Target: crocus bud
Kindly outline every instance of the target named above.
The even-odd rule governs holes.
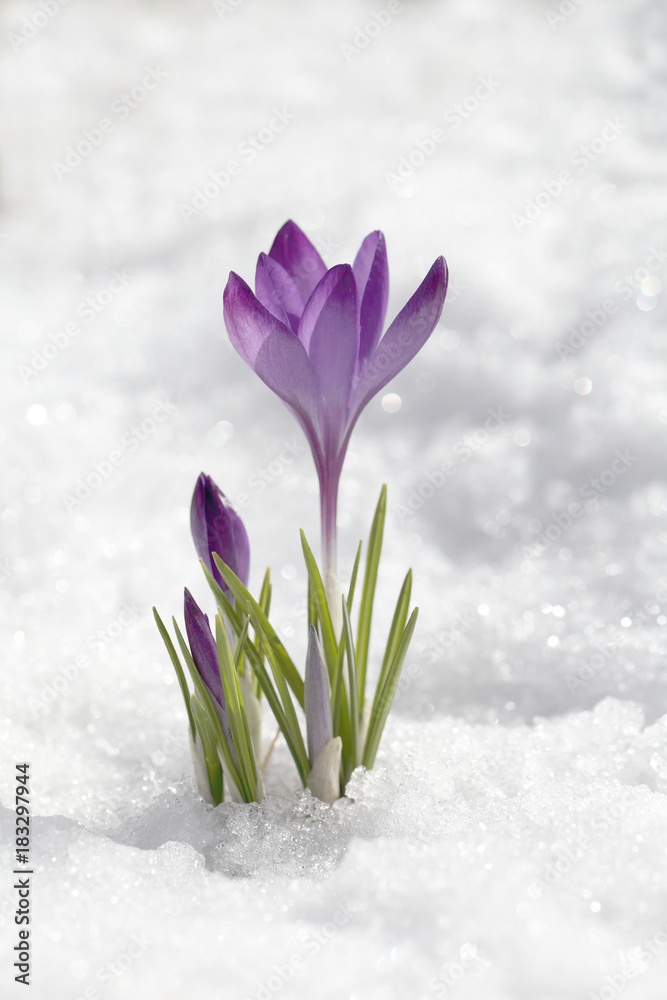
[[[234,760],[236,757],[220,674],[217,647],[211,631],[207,615],[202,612],[187,588],[184,589],[184,617],[188,641],[194,662],[203,681],[211,695],[228,745]]]
[[[249,576],[249,541],[243,522],[231,503],[209,475],[201,473],[197,481],[191,504],[191,529],[196,551],[209,571],[224,591],[228,592],[228,588],[213,561],[212,554],[217,553],[221,560],[232,570],[246,587]]]
[[[316,759],[307,779],[307,787],[315,797],[328,804],[332,804],[340,798],[340,773],[342,749],[342,741],[340,735],[328,741]]]
[[[340,797],[340,772],[342,745],[340,737],[334,738],[331,705],[331,688],[327,669],[315,628],[311,624],[305,670],[304,693],[308,751],[311,768],[307,783],[311,793],[322,801],[331,804]]]

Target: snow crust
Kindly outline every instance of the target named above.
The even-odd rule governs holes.
[[[356,1],[55,2],[45,24],[32,3],[3,4],[2,262],[4,314],[0,500],[0,620],[3,654],[0,782],[3,872],[14,862],[13,764],[30,761],[33,818],[33,1000],[142,998],[400,1000],[454,996],[463,1000],[664,1000],[667,941],[667,561],[665,264],[665,8],[659,0],[551,4],[537,0],[416,0],[372,8]],[[413,566],[420,624],[374,771],[354,773],[346,798],[329,809],[299,790],[285,745],[278,743],[265,777],[269,797],[259,806],[205,806],[193,786],[181,694],[149,611],[181,615],[183,586],[209,602],[189,536],[188,507],[196,476],[206,470],[239,505],[251,539],[253,588],[270,562],[274,577],[274,620],[298,663],[305,656],[305,579],[297,527],[318,545],[317,481],[297,424],[231,350],[222,330],[222,291],[230,268],[251,280],[257,255],[289,216],[310,234],[329,262],[351,261],[365,233],[381,227],[389,245],[392,318],[440,252],[447,256],[452,280],[442,322],[419,357],[371,404],[356,429],[342,481],[339,524],[343,578],[384,481],[390,500],[374,634],[377,652],[405,571]],[[8,873],[0,886],[1,995],[23,996],[11,973],[16,896]],[[104,138],[67,173],[57,165],[96,128]],[[239,161],[224,190],[213,179]]]

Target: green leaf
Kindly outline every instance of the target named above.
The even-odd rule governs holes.
[[[401,670],[415,627],[419,609],[415,608],[402,634],[388,670],[384,685],[377,687],[370,717],[367,737],[363,755],[362,764],[370,770],[373,766],[386,720],[397,688]]]
[[[333,678],[331,682],[332,694],[332,719],[334,736],[341,735],[339,730],[341,711],[341,700],[344,693],[343,678],[343,666],[346,647],[344,641],[339,644],[337,659]],[[345,707],[347,710],[347,701]]]
[[[196,666],[175,618],[171,618],[182,653],[189,670],[197,693],[202,704],[206,710],[208,718],[214,733],[218,749],[222,756],[225,767],[230,778],[236,786],[245,802],[253,800],[244,796],[242,780],[228,744],[218,715],[217,707]]]
[[[224,793],[222,768],[217,750],[217,744],[214,733],[209,721],[207,713],[196,694],[192,694],[191,699],[193,715],[195,717],[212,797],[216,805],[223,801]]]
[[[272,704],[267,690],[267,696],[294,760],[305,788],[310,767],[304,741],[288,688],[271,640],[266,634],[255,609],[251,608],[250,613],[253,626],[261,640],[272,672],[276,687],[280,696],[280,706]],[[272,697],[276,691],[271,684]]]
[[[312,624],[317,630],[318,626],[318,622],[317,609],[314,596],[312,584],[309,575],[308,579],[307,592],[308,620],[308,630]]]
[[[411,570],[408,570],[399,595],[388,638],[386,649],[380,674],[377,684],[378,689],[383,687],[391,664],[406,623],[411,593],[412,577]]]
[[[301,538],[313,601],[319,622],[323,648],[328,670],[330,682],[333,682],[334,671],[338,653],[338,648],[332,625],[324,588],[318,567],[302,529]]]
[[[262,585],[258,602],[264,615],[268,620],[270,611],[272,592],[272,586],[270,580],[270,569],[267,568]],[[258,698],[261,698],[262,689],[256,677],[254,677],[253,692]],[[263,653],[258,635],[255,636],[254,644],[257,655],[263,659]]]
[[[281,641],[275,632],[258,603],[254,600],[240,580],[236,576],[222,561],[215,552],[213,558],[223,578],[233,593],[240,610],[247,614],[252,609],[261,625],[284,675],[299,703],[303,708],[303,681]],[[202,561],[202,565],[208,579],[210,575]]]
[[[343,625],[343,639],[346,650],[346,656],[348,665],[349,691],[350,745],[349,757],[346,761],[346,773],[350,773],[359,764],[359,725],[360,719],[359,710],[357,680],[357,666],[351,625],[347,605],[344,599],[342,599]]]
[[[266,618],[268,618],[270,609],[272,590],[270,579],[270,569],[267,568],[262,585],[258,602]]]
[[[237,643],[236,650],[234,654],[234,665],[237,673],[240,673],[239,668],[239,664],[244,655],[249,628],[250,623],[249,618],[245,617],[241,632],[237,636]]]
[[[192,735],[194,740],[196,734],[195,721],[191,708],[190,701],[190,694],[181,664],[171,639],[155,607],[153,607],[153,612],[156,623],[169,655],[176,672],[180,687],[185,703]]]
[[[353,567],[348,593],[347,601],[348,611],[352,611],[353,602],[357,577],[363,542],[360,540]]]
[[[256,797],[257,776],[251,739],[241,691],[221,611],[216,616],[216,642],[225,701],[234,747],[237,756],[239,775],[248,794],[246,801],[254,801]]]
[[[364,703],[366,674],[371,625],[373,602],[382,543],[386,509],[387,487],[383,484],[371,528],[367,557],[359,618],[357,639],[358,699],[360,706]]]

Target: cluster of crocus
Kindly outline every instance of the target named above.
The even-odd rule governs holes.
[[[292,755],[301,780],[318,798],[330,804],[340,796],[354,767],[372,767],[417,618],[417,608],[410,613],[411,572],[403,580],[372,699],[365,694],[372,612],[386,512],[386,487],[382,488],[370,533],[355,633],[351,622],[362,546],[358,547],[347,595],[342,595],[337,578],[336,510],[339,480],[350,435],[363,408],[418,352],[437,325],[447,289],[447,268],[443,257],[437,258],[422,283],[382,337],[388,294],[388,269],[384,237],[378,231],[365,238],[353,264],[327,268],[315,248],[295,224],[289,221],[279,232],[268,255],[259,254],[254,292],[232,271],[224,295],[225,322],[234,347],[259,376],[289,407],[307,435],[320,484],[323,572],[319,568],[302,531],[302,544],[308,575],[309,636],[304,680],[270,623],[271,582],[268,569],[257,600],[248,591],[250,547],[240,516],[208,475],[200,475],[192,499],[191,524],[195,546],[217,605],[214,631],[189,592],[185,592],[186,643],[174,619],[175,633],[195,690],[190,693],[176,649],[156,611],[156,621],[175,667],[186,702],[195,772],[201,794],[212,803],[223,801],[225,782],[233,799],[258,802],[264,795],[260,697],[264,694]],[[305,716],[306,740],[299,721],[300,710]]]

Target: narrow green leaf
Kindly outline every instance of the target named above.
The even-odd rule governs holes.
[[[388,672],[407,620],[411,593],[412,577],[411,570],[408,570],[399,595],[388,638],[382,666],[376,689],[384,686]]]
[[[318,624],[317,609],[314,596],[312,584],[309,575],[308,580],[307,600],[308,610],[308,631],[312,624],[317,630]]]
[[[357,666],[351,626],[347,604],[342,598],[343,626],[343,638],[346,649],[346,656],[348,665],[349,693],[350,747],[349,759],[347,765],[350,774],[359,763],[359,724],[360,720],[358,698],[357,675]]]
[[[224,623],[221,612],[216,615],[216,642],[227,714],[239,767],[239,774],[252,800],[255,800],[257,779],[253,753],[244,705]]]
[[[209,721],[207,713],[196,694],[192,694],[191,698],[193,714],[195,718],[209,783],[209,787],[215,804],[222,803],[224,796],[222,769],[219,757],[214,733]]]
[[[402,634],[391,663],[383,687],[377,687],[370,717],[367,737],[362,760],[363,765],[370,770],[373,766],[386,720],[397,688],[401,670],[415,627],[419,609],[415,608]]]
[[[347,601],[348,611],[351,612],[352,610],[355,589],[363,542],[360,540],[353,567],[348,593]]]
[[[230,778],[234,783],[245,801],[253,801],[245,796],[243,789],[243,784],[220,722],[216,705],[197,668],[175,618],[171,618],[181,650],[200,700],[207,712],[208,718],[214,733],[218,749],[222,756],[225,767]]]
[[[386,511],[387,488],[384,484],[381,490],[370,533],[358,626],[357,641],[358,697],[359,704],[363,705],[365,693],[366,672],[370,637],[373,603],[380,557]]]
[[[275,706],[278,702],[277,695],[273,692],[274,699],[271,698],[271,683],[264,667],[264,655],[257,637],[255,642],[245,642],[244,652],[251,664],[259,692],[266,694],[274,714],[276,710]],[[244,623],[248,620],[246,615],[238,613],[231,605],[226,596],[205,566],[202,564],[209,584],[219,604],[223,609],[239,641],[244,628]],[[276,715],[277,721],[281,723]]]
[[[270,611],[272,592],[272,588],[270,580],[270,568],[267,568],[262,585],[258,602],[264,614],[268,621]],[[256,676],[253,678],[253,693],[259,698],[261,698],[262,689]],[[263,653],[259,637],[255,634],[254,645],[258,656],[263,658]]]
[[[339,727],[341,708],[341,701],[343,690],[343,665],[346,647],[344,642],[340,642],[339,646],[334,676],[331,682],[332,692],[332,716],[334,736],[340,735]]]
[[[303,708],[303,681],[284,646],[258,604],[252,597],[242,583],[214,552],[213,557],[223,578],[233,593],[241,611],[248,614],[250,607],[254,611],[271,646],[283,674],[294,693],[299,703]],[[202,562],[203,569],[208,574],[206,568]]]
[[[265,616],[268,618],[270,609],[272,589],[270,579],[270,568],[267,568],[263,581],[258,602]]]
[[[245,617],[241,632],[237,636],[237,643],[236,650],[234,654],[234,666],[239,674],[239,663],[244,654],[250,623],[248,617]]]
[[[276,687],[280,696],[282,710],[278,713],[274,710],[274,714],[279,724],[291,753],[304,786],[306,785],[309,769],[308,757],[303,738],[289,690],[273,647],[255,610],[251,608],[250,613],[252,623],[263,644],[267,659],[271,668]]]
[[[176,672],[180,687],[185,703],[192,735],[194,740],[196,734],[195,723],[190,703],[190,694],[181,664],[171,639],[155,607],[153,607],[153,612],[156,623],[171,660]]]
[[[346,646],[344,640],[339,645],[334,677],[332,685],[332,719],[334,736],[340,736],[343,742],[342,757],[343,773],[345,773],[351,756],[352,745],[350,712],[347,686],[344,682],[344,666]]]
[[[332,682],[338,653],[338,648],[332,625],[324,588],[319,570],[315,559],[305,537],[305,533],[301,530],[301,539],[313,600],[320,625],[323,649],[329,674],[330,682]]]

